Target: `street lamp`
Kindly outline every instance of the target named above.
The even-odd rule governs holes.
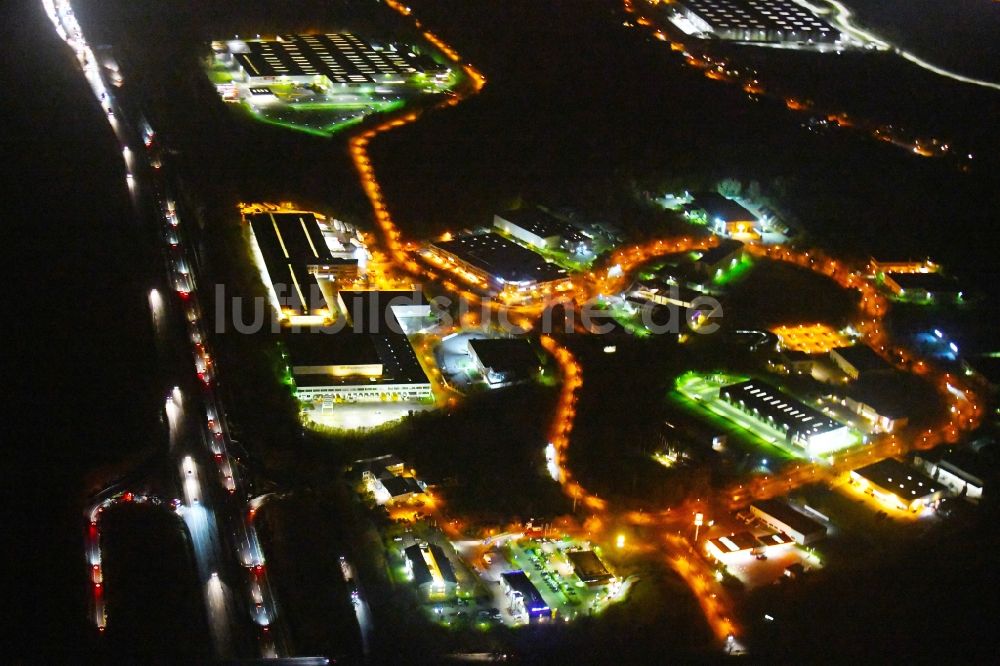
[[[703,513],[695,513],[694,521],[695,531],[695,536],[694,538],[697,543],[700,528],[704,523],[704,517]]]

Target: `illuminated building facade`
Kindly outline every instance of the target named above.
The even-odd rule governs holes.
[[[698,31],[725,40],[752,42],[803,42],[807,43],[834,42],[840,40],[840,33],[812,12],[791,0],[682,0],[680,12]]]
[[[551,610],[535,587],[524,572],[520,571],[503,572],[500,577],[500,585],[509,603],[511,614],[515,616],[526,617],[530,623],[539,623],[548,621],[552,615]]]
[[[800,545],[808,545],[826,537],[826,526],[798,511],[788,504],[780,500],[773,499],[754,502],[750,508],[753,515],[759,520],[770,528],[787,535]]]
[[[427,249],[432,260],[448,268],[455,267],[473,276],[490,291],[521,293],[565,291],[571,289],[572,284],[566,270],[545,260],[539,255],[496,233],[486,233],[459,237],[451,240],[432,243]]]
[[[751,380],[725,386],[720,389],[719,397],[754,419],[785,435],[786,442],[801,450],[810,457],[820,456],[845,447],[854,442],[853,435],[849,428],[760,380]]]
[[[533,247],[550,250],[559,248],[579,254],[586,254],[592,250],[592,239],[571,224],[562,220],[543,210],[536,208],[521,208],[494,215],[494,227]]]
[[[919,471],[893,458],[888,458],[850,472],[850,481],[855,487],[872,496],[884,505],[904,511],[917,512],[933,504],[943,496],[945,488]]]

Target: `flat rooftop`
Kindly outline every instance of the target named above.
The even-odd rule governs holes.
[[[725,554],[748,550],[752,550],[761,546],[760,542],[754,535],[747,531],[739,532],[709,540],[719,551]]]
[[[724,222],[751,221],[756,221],[757,217],[747,209],[735,201],[715,192],[700,192],[692,195],[693,200],[689,207],[704,209],[709,220],[720,219]]]
[[[682,0],[682,4],[708,24],[715,30],[764,31],[814,33],[816,39],[830,40],[837,36],[837,32],[824,21],[805,8],[789,0]]]
[[[957,279],[936,272],[931,273],[892,273],[890,278],[904,290],[925,290],[929,292],[941,292],[950,293],[960,291],[960,285]]]
[[[526,608],[529,612],[534,611],[547,609],[548,607],[541,595],[522,570],[506,572],[501,573],[501,576],[504,580],[512,589],[521,594]]]
[[[313,366],[365,365],[382,363],[372,336],[355,334],[345,331],[333,333],[325,333],[320,329],[311,329],[297,332],[284,332],[279,335],[279,339],[287,350],[293,371],[297,368]]]
[[[403,328],[392,309],[397,306],[413,306],[426,305],[427,301],[420,290],[342,290],[338,292],[338,298],[355,333],[404,333]]]
[[[725,386],[720,389],[720,396],[727,398],[730,402],[743,404],[748,410],[754,410],[764,418],[771,417],[775,423],[785,426],[789,432],[808,437],[836,430],[845,426],[815,409],[788,395],[760,380],[751,380]]]
[[[944,487],[915,469],[893,458],[887,458],[877,462],[855,470],[852,473],[865,479],[872,484],[882,489],[893,493],[902,500],[910,502],[944,490]]]
[[[378,50],[368,42],[350,33],[329,33],[310,35],[284,35],[275,40],[244,40],[248,52],[234,52],[234,58],[250,77],[309,76],[326,76],[332,83],[359,84],[374,82],[381,78],[396,76],[402,78],[441,67],[431,59],[410,54],[406,51]]]
[[[603,563],[594,552],[589,551],[573,551],[567,553],[567,557],[572,564],[576,575],[585,583],[605,583],[613,577]]]
[[[465,236],[448,241],[435,242],[431,246],[449,254],[479,269],[502,282],[513,283],[543,283],[557,280],[567,277],[567,272],[554,264],[547,262],[537,254],[493,232],[484,234]]]
[[[495,217],[502,219],[542,238],[557,236],[567,241],[580,242],[588,239],[579,229],[542,209],[527,207],[498,213]]]
[[[751,506],[761,513],[769,516],[801,535],[826,534],[826,526],[798,511],[784,501],[773,499],[752,502]]]
[[[890,371],[895,369],[893,366],[879,355],[870,347],[864,344],[858,344],[844,347],[837,347],[830,352],[835,353],[861,373],[886,370]]]
[[[484,366],[495,372],[519,376],[527,377],[536,372],[541,364],[538,356],[529,341],[523,338],[504,338],[502,339],[473,339],[468,342],[470,349]]]
[[[703,252],[696,262],[708,266],[710,266],[724,260],[736,252],[742,251],[744,247],[743,243],[736,240],[724,238],[720,240],[718,245]]]
[[[428,384],[429,380],[406,336],[399,334],[372,334],[342,331],[330,334],[311,332],[285,333],[280,338],[288,350],[292,367],[300,366],[357,365],[381,363],[383,373],[378,377],[344,377],[321,373],[295,373],[295,384],[304,387],[366,384]]]
[[[309,270],[309,266],[331,265],[334,261],[314,215],[310,213],[276,213],[266,212],[246,215],[261,253],[270,281],[282,305],[304,313],[328,307],[315,277]]]

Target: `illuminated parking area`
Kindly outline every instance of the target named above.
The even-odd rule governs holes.
[[[828,354],[832,349],[847,347],[853,344],[854,340],[845,333],[823,323],[814,323],[810,324],[784,325],[770,329],[779,337],[781,346],[786,349],[813,354]]]

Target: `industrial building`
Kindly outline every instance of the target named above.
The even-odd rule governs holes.
[[[888,458],[850,472],[850,483],[883,504],[904,511],[916,512],[931,505],[943,496],[945,487],[917,470],[893,458]]]
[[[963,292],[958,281],[954,278],[938,272],[915,272],[911,273],[882,273],[883,284],[900,298],[908,300],[925,301],[950,301],[961,300]]]
[[[763,550],[763,544],[752,533],[745,531],[707,540],[705,546],[706,553],[712,557],[721,561],[729,554],[742,552],[759,552]]]
[[[679,14],[698,32],[721,39],[734,41],[782,43],[791,42],[818,43],[830,43],[840,40],[840,33],[812,12],[791,0],[682,0]]]
[[[989,474],[983,461],[978,455],[969,450],[953,449],[940,454],[929,452],[922,452],[915,457],[915,461],[931,478],[945,487],[956,496],[964,498],[972,502],[978,502],[982,497],[986,483],[986,479]]]
[[[426,249],[431,258],[448,267],[454,266],[470,274],[489,290],[497,292],[504,291],[510,292],[559,291],[571,288],[571,283],[566,270],[546,261],[536,253],[496,233],[486,233],[459,237],[452,240],[434,242]]]
[[[334,402],[422,401],[433,398],[431,384],[406,336],[401,334],[358,334],[347,331],[334,333],[312,332],[287,333],[280,338],[289,356],[297,397],[304,402],[322,401],[325,406],[332,407]]]
[[[457,581],[454,569],[441,547],[435,544],[420,542],[403,549],[406,558],[405,565],[408,574],[421,591],[428,596],[447,595],[453,593],[457,585]]]
[[[515,616],[527,617],[529,623],[536,623],[545,622],[551,619],[552,614],[551,610],[537,589],[531,582],[523,571],[515,571],[500,573],[500,585],[508,600],[511,614]]]
[[[770,528],[787,535],[800,545],[807,545],[826,537],[826,527],[783,501],[772,499],[754,502],[750,508],[753,515],[759,520]]]
[[[244,220],[249,224],[251,249],[268,292],[269,301],[281,322],[296,325],[321,325],[334,318],[332,306],[334,283],[347,284],[357,279],[367,252],[357,232],[334,220],[319,219],[315,213],[279,208],[268,210],[256,206],[244,211]]]
[[[566,553],[567,557],[572,565],[575,573],[581,580],[588,585],[593,586],[605,584],[612,580],[613,576],[607,569],[604,564],[596,554],[592,551],[571,551]]]
[[[402,460],[393,454],[357,461],[350,466],[351,477],[360,481],[366,490],[372,493],[378,505],[389,505],[405,503],[420,499],[426,499],[426,484],[414,476],[415,470],[408,473]]]
[[[490,387],[494,388],[531,380],[541,371],[541,364],[538,356],[528,340],[523,338],[503,338],[501,339],[471,339],[468,343],[469,355],[479,371]]]
[[[405,48],[398,48],[394,45],[378,47],[350,33],[330,33],[310,35],[282,35],[273,40],[233,40],[226,43],[226,53],[220,56],[231,60],[243,82],[256,85],[278,82],[316,84],[346,88],[379,84],[401,83],[418,74],[436,76],[448,73],[448,68],[425,56],[417,55]]]
[[[420,290],[340,290],[337,295],[337,304],[349,323],[353,333],[376,334],[406,334],[413,328],[411,322],[425,323],[431,315],[431,307]]]
[[[911,409],[907,403],[906,397],[887,390],[883,387],[866,383],[860,383],[847,388],[841,401],[843,405],[869,422],[873,432],[895,432],[907,425],[909,421]]]
[[[844,374],[852,380],[857,380],[867,374],[879,372],[890,372],[894,370],[893,366],[884,359],[868,346],[863,344],[857,344],[850,346],[833,348],[829,353],[830,358]]]
[[[592,251],[592,239],[578,228],[539,208],[522,208],[494,214],[494,227],[533,247],[545,250],[561,249],[578,254],[586,254]]]
[[[737,240],[724,238],[714,247],[701,252],[694,264],[695,271],[706,277],[713,278],[719,275],[728,269],[737,265],[744,257],[745,251],[743,243]]]
[[[810,457],[820,456],[853,443],[852,431],[846,426],[832,419],[815,409],[789,396],[760,380],[751,380],[722,387],[719,396],[724,400],[759,422],[785,435],[786,442],[802,450]]]

